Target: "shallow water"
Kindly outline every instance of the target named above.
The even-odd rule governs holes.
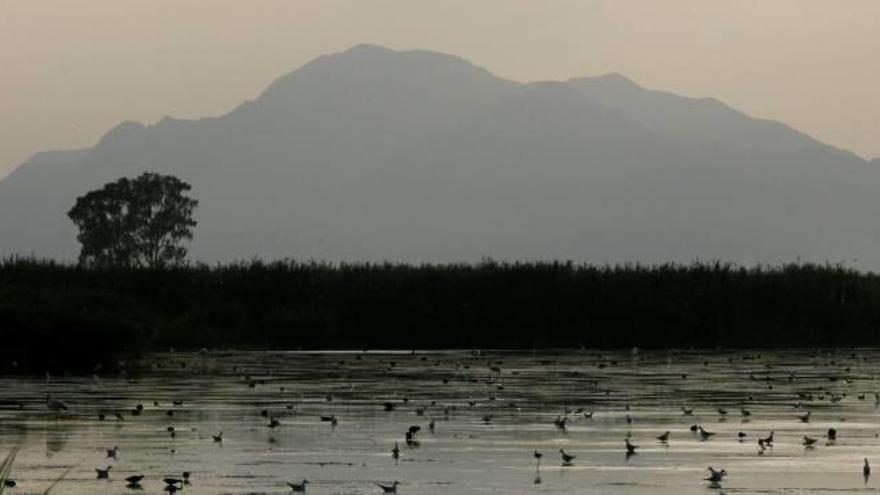
[[[875,398],[880,349],[827,352],[539,352],[298,353],[294,352],[260,353],[159,354],[145,360],[150,369],[128,376],[0,378],[0,457],[14,445],[21,445],[12,476],[19,484],[11,493],[40,493],[69,469],[52,493],[92,494],[163,493],[163,477],[194,473],[182,493],[291,493],[285,482],[309,479],[308,493],[383,493],[375,484],[400,480],[399,493],[635,493],[719,493],[704,481],[708,465],[728,470],[724,493],[813,493],[873,491],[880,488],[880,417]],[[877,459],[877,479],[862,477],[862,458]],[[123,479],[133,474],[147,475],[139,492],[128,490]],[[70,409],[59,415],[47,409],[46,396],[66,402]],[[757,438],[775,432],[775,446],[758,455]],[[404,443],[404,433],[410,425],[421,425],[417,446]],[[717,434],[705,441],[688,428],[696,423]],[[627,435],[641,447],[627,459],[623,443]],[[572,466],[561,466],[559,448],[577,456]],[[569,408],[568,428],[560,430],[552,422]],[[94,468],[113,466],[109,480],[96,479]],[[810,450],[800,445],[803,434],[820,438]],[[107,459],[105,448],[119,446],[118,459]],[[319,421],[320,415],[336,415],[338,426]],[[282,425],[269,429],[264,409]],[[824,437],[831,426],[839,431],[837,442]],[[672,432],[666,445],[654,438],[666,430]],[[401,446],[398,462],[390,452],[396,440]],[[808,424],[796,417],[807,410],[813,414]],[[539,471],[532,451],[545,454]],[[684,416],[680,407],[695,407],[694,416]],[[384,402],[397,403],[396,411],[384,411]],[[131,414],[137,403],[145,405],[142,415]],[[596,411],[591,420],[574,410]],[[432,435],[426,426],[433,417],[437,427]],[[739,431],[748,434],[744,442],[736,441]],[[719,406],[730,411],[725,418],[717,412]],[[222,444],[211,438],[222,430]]]

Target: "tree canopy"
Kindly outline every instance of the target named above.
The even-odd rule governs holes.
[[[196,224],[192,214],[198,204],[197,200],[187,195],[192,186],[173,176],[144,173],[133,179],[125,178],[109,183],[78,198],[68,214],[78,229],[77,239],[82,245],[79,259],[82,264],[112,266],[144,266],[155,267],[179,265],[184,262],[187,252],[184,242],[193,239],[192,229]]]

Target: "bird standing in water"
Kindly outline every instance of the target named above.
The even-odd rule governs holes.
[[[391,485],[385,485],[377,483],[377,487],[378,485],[382,489],[384,493],[397,493],[397,488],[399,484],[399,482],[398,481],[394,481]]]
[[[560,449],[559,451],[562,459],[563,465],[571,465],[576,456],[565,453],[564,449]]]
[[[288,486],[292,489],[293,492],[298,493],[305,493],[306,489],[306,485],[310,482],[304,478],[301,483],[295,483],[287,482]]]
[[[863,471],[863,475],[866,481],[869,476],[870,476],[871,470],[871,469],[868,461],[866,457],[864,460]]]

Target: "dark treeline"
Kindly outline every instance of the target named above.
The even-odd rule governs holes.
[[[545,348],[822,347],[880,344],[880,277],[835,266],[795,265],[750,269],[724,264],[600,267],[563,263],[408,266],[395,264],[250,263],[169,269],[135,269],[87,268],[33,260],[8,260],[0,264],[0,342],[4,371],[15,361],[19,370],[82,369],[149,350],[217,348],[287,349],[436,348]]]

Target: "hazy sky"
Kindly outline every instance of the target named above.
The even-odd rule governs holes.
[[[37,150],[91,147],[106,130],[125,119],[152,123],[166,115],[186,118],[219,114],[256,95],[273,80],[321,54],[340,51],[362,41],[398,49],[427,48],[459,55],[500,75],[518,80],[560,79],[619,71],[646,86],[696,96],[714,96],[752,115],[784,121],[820,139],[869,157],[880,156],[880,0],[214,0],[0,0],[0,177]]]

